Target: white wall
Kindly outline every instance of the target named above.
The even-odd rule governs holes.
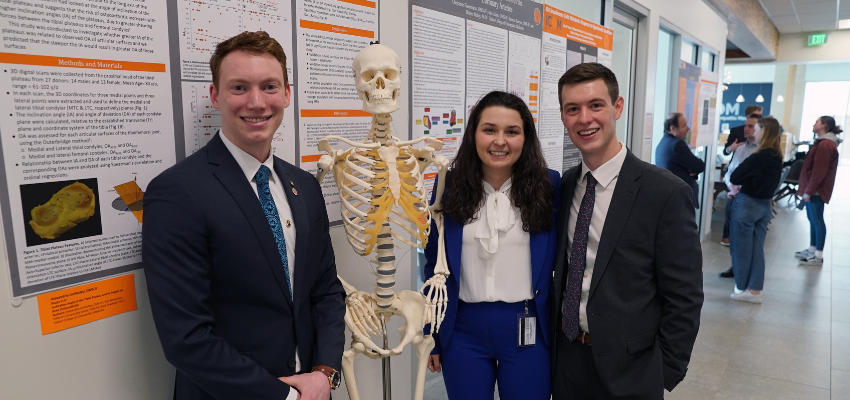
[[[746,83],[759,83],[772,82],[776,73],[776,64],[726,64],[721,77],[725,76],[727,71],[732,73],[732,79],[731,83],[739,84]]]
[[[779,46],[776,62],[783,63],[799,63],[829,61],[847,61],[850,57],[850,29],[830,32],[826,44],[819,46],[807,47],[807,33],[782,34],[780,37]]]
[[[850,81],[850,62],[834,62],[832,63],[814,63],[807,65],[805,77],[806,82],[817,82],[840,81]]]

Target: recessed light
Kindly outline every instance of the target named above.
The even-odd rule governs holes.
[[[844,19],[838,21],[838,29],[850,29],[850,19]]]

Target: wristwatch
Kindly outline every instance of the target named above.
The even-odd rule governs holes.
[[[340,373],[336,370],[328,366],[322,365],[314,366],[312,370],[314,372],[318,371],[322,373],[328,377],[330,388],[332,390],[336,389],[340,386],[341,382],[341,378]]]

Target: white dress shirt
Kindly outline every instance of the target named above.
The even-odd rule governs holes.
[[[513,303],[532,298],[530,234],[523,230],[520,210],[511,205],[509,194],[513,179],[508,179],[497,192],[488,182],[483,182],[485,194],[485,203],[478,212],[475,219],[463,227],[461,258],[459,297],[463,302],[494,302],[498,301]]]
[[[727,171],[724,177],[724,181],[730,189],[732,185],[730,180],[733,171],[748,157],[753,153],[758,146],[754,139],[752,143],[747,141],[740,145],[734,153],[727,168]]]
[[[230,141],[223,133],[219,132],[219,136],[242,170],[258,198],[257,184],[254,178],[261,165],[268,167],[271,172],[269,176],[269,188],[277,209],[286,244],[289,275],[293,293],[295,289],[294,276],[296,231],[291,212],[284,190],[283,183],[274,170],[273,156],[271,152],[265,161],[261,163],[255,158],[244,151]],[[296,400],[298,393],[294,389],[289,392],[286,400]],[[301,366],[296,347],[296,365],[295,370],[300,372]]]
[[[590,333],[587,320],[587,314],[586,310],[594,267],[598,249],[605,221],[611,202],[620,171],[623,165],[627,152],[626,147],[620,141],[621,149],[614,157],[592,172],[582,160],[580,175],[578,179],[570,210],[568,225],[568,246],[567,259],[569,259],[576,223],[582,200],[585,194],[587,182],[586,173],[590,172],[597,181],[595,189],[595,200],[588,233],[586,255],[586,265],[581,288],[579,315],[579,322],[581,331]]]

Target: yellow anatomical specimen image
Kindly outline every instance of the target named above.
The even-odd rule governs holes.
[[[79,182],[75,182],[63,188],[51,197],[49,201],[32,209],[31,213],[32,219],[29,224],[37,235],[45,239],[54,239],[91,217],[95,212],[95,195],[89,187]]]

